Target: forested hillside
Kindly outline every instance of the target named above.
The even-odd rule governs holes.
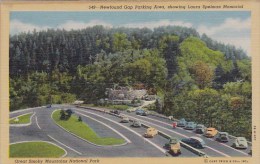
[[[205,35],[200,36],[194,29],[182,27],[162,27],[152,30],[148,29],[118,28],[105,28],[101,26],[97,26],[89,28],[69,31],[61,30],[51,30],[39,32],[23,33],[18,35],[10,36],[10,110],[43,105],[50,103],[65,103],[80,99],[90,103],[95,103],[100,99],[106,97],[105,89],[116,85],[125,86],[131,86],[142,83],[149,90],[155,90],[160,98],[156,104],[156,110],[162,113],[170,114],[178,118],[184,117],[211,126],[238,136],[245,136],[251,140],[251,60],[242,50],[230,45],[226,45],[217,42]]]

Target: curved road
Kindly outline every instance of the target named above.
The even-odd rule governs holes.
[[[118,123],[121,119],[115,116],[95,110],[80,108],[69,105],[53,105],[52,108],[40,107],[17,111],[10,113],[10,118],[23,114],[31,112],[35,112],[35,114],[32,118],[32,124],[25,127],[10,127],[10,143],[22,141],[42,140],[55,143],[68,151],[67,157],[75,157],[79,156],[86,157],[165,157],[165,151],[162,147],[168,140],[158,135],[151,139],[145,139],[141,136],[146,132],[146,128],[132,128],[129,123]],[[251,147],[245,150],[239,150],[231,147],[232,141],[225,143],[218,143],[214,138],[210,139],[198,134],[195,134],[193,131],[185,130],[181,128],[172,129],[170,120],[165,119],[154,116],[138,116],[133,113],[128,113],[124,112],[122,113],[132,119],[135,119],[149,126],[154,127],[160,131],[170,136],[179,138],[180,139],[192,136],[196,136],[202,138],[205,142],[207,146],[205,149],[200,149],[200,151],[204,152],[208,155],[214,157],[239,157],[237,156],[245,157],[249,157],[248,152],[250,151]],[[125,138],[125,144],[116,146],[97,146],[89,143],[67,132],[55,124],[51,117],[52,112],[56,109],[68,109],[68,108],[72,109],[76,115],[81,116],[83,121],[87,123],[99,136],[104,137]],[[179,157],[198,157],[197,155],[182,147],[182,153]],[[96,108],[102,110],[106,110],[108,109]]]

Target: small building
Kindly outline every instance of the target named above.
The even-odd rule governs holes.
[[[144,98],[147,93],[147,90],[143,89],[137,90],[139,89],[133,89],[129,87],[119,87],[115,88],[117,89],[107,88],[107,93],[109,101],[110,100],[127,100],[140,99]]]

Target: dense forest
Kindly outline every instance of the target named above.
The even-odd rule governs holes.
[[[176,26],[160,27],[152,30],[145,28],[106,28],[102,26],[95,26],[84,29],[67,31],[50,29],[46,31],[36,31],[10,36],[10,111],[28,107],[39,106],[51,103],[68,103],[80,98],[88,103],[96,103],[102,98],[106,98],[105,89],[117,86],[133,86],[141,83],[149,90],[155,90],[158,96],[154,109],[159,112],[179,118],[183,117],[210,126],[216,127],[222,131],[227,131],[233,135],[244,136],[251,140],[252,93],[251,84],[251,60],[244,51],[231,45],[226,45],[215,41],[204,34],[200,36],[195,29]]]

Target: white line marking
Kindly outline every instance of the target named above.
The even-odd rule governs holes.
[[[37,116],[35,116],[36,124],[37,125],[40,130],[41,128],[38,123]]]
[[[47,106],[39,106],[41,107],[30,108],[18,110],[8,113],[11,114],[27,111],[30,110],[39,109]]]
[[[224,153],[212,148],[208,146],[205,146],[205,147],[210,149],[218,153],[224,155],[222,156],[230,157],[232,157]]]
[[[231,148],[236,151],[241,153],[245,155],[250,155],[242,151],[236,149],[227,145],[223,143],[219,143],[222,145],[226,147]]]
[[[132,143],[128,138],[118,131],[110,126],[109,126],[106,124],[98,120],[87,115],[83,114],[79,112],[74,112],[84,116],[89,118],[97,122],[98,122],[103,125],[107,127],[115,132],[125,139],[128,143]]]
[[[226,147],[241,153],[245,155],[250,155],[246,153],[242,151],[241,151],[229,146],[222,143],[219,143]],[[147,117],[144,118],[152,120],[158,122],[159,122],[166,125],[170,126],[172,125],[158,120],[157,120]],[[209,138],[204,138],[208,140],[215,141],[213,139]],[[202,135],[196,134],[197,136],[201,136]],[[177,128],[179,128],[178,126]],[[182,129],[181,127],[180,129]],[[190,132],[189,130],[188,132]]]
[[[30,122],[25,124],[18,124],[20,123],[16,124],[9,124],[9,126],[14,127],[21,127],[28,126],[32,124],[32,117],[37,113],[33,112],[28,112],[30,113],[24,113],[26,114],[19,115],[8,120],[11,120],[17,117],[19,117],[29,114],[33,113],[30,117]]]
[[[81,111],[83,111],[81,112],[92,114],[107,120],[116,124],[130,131],[140,137],[143,138],[143,136],[133,130],[128,127],[124,126],[121,124],[117,122],[107,118],[94,113],[79,109],[75,109]],[[165,154],[166,152],[164,149],[152,142],[146,138],[144,138],[144,140],[152,145]]]
[[[62,143],[51,136],[50,135],[46,135],[49,137],[60,144],[75,152],[80,155],[81,155],[83,154],[70,147]]]
[[[62,149],[63,151],[64,149],[64,153],[65,152],[63,156],[60,157],[65,157],[67,155],[67,151],[62,147],[54,143],[47,141],[39,140],[35,140],[33,141],[21,141],[10,143],[9,145],[17,144],[21,143],[34,142],[45,142],[56,146]]]

